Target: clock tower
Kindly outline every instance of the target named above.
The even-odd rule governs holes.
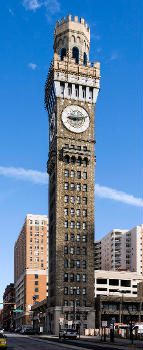
[[[97,62],[92,64],[89,60],[90,38],[90,30],[82,17],[79,21],[76,15],[72,21],[71,15],[67,15],[67,19],[62,18],[61,22],[57,21],[54,34],[54,57],[49,70],[45,88],[45,104],[49,118],[49,156],[47,164],[47,171],[49,175],[49,285],[48,308],[48,330],[54,334],[57,334],[59,329],[59,319],[62,326],[66,327],[72,324],[73,327],[80,327],[82,334],[85,328],[95,328],[94,295],[94,188],[95,184],[94,173],[96,160],[95,155],[95,106],[100,86],[100,64]]]

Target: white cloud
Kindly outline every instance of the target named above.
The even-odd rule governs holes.
[[[47,14],[51,13],[50,14],[52,15],[60,11],[60,4],[58,0],[23,0],[23,5],[26,10],[30,10],[35,11],[40,8],[43,7],[45,7],[47,11]]]
[[[14,13],[10,7],[8,10],[11,15],[14,16]]]
[[[30,68],[33,70],[35,70],[37,68],[37,64],[33,63],[29,63],[28,66]]]
[[[135,206],[142,207],[143,207],[143,199],[141,198],[137,198],[132,195],[125,193],[125,192],[110,188],[109,187],[101,186],[98,184],[95,185],[95,190],[96,196],[100,197],[101,198],[112,199],[110,200],[120,201],[120,202]]]
[[[42,172],[34,170],[27,170],[22,168],[6,167],[0,167],[0,175],[1,175],[13,178],[22,180],[26,180],[32,182],[36,184],[48,184],[48,177],[47,173]]]
[[[115,52],[113,53],[112,54],[110,58],[111,62],[113,60],[117,60],[119,57],[119,55]]]
[[[24,180],[32,182],[36,184],[48,184],[48,177],[47,173],[29,169],[29,170],[23,169],[25,168],[4,167],[0,167],[0,175],[17,179],[22,180]],[[143,207],[143,199],[141,198],[137,198],[122,191],[121,191],[107,187],[96,184],[95,187],[95,193],[97,197],[109,199],[131,205],[141,207]]]

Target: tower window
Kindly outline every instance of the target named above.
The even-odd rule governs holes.
[[[64,186],[65,190],[68,190],[69,186],[68,182],[65,182]]]
[[[74,208],[71,208],[71,216],[74,216]]]
[[[83,288],[83,295],[86,295],[86,288]]]
[[[73,256],[74,252],[74,247],[71,247],[70,250],[70,254],[72,254]]]
[[[65,225],[65,228],[68,228],[68,221],[66,219],[65,223],[64,227]]]
[[[68,195],[65,195],[65,196],[64,200],[66,204],[68,201]]]
[[[75,96],[78,97],[79,97],[79,86],[77,85],[75,85]]]
[[[84,51],[84,65],[87,66],[87,55]]]
[[[86,87],[82,87],[82,92],[83,98],[86,98]]]
[[[74,260],[71,260],[70,263],[70,267],[73,268],[74,268]]]
[[[69,234],[65,233],[65,241],[68,241],[68,235]]]
[[[68,287],[65,287],[64,290],[64,294],[67,295],[68,295]]]
[[[79,195],[77,198],[77,204],[80,204],[81,203],[81,199]]]
[[[78,209],[76,210],[77,216],[80,216],[80,209]]]
[[[86,217],[87,217],[87,210],[85,208],[83,211],[83,216]]]
[[[87,225],[84,221],[83,223],[83,230],[86,230],[87,229]]]
[[[81,191],[81,184],[77,184],[77,191]],[[84,185],[83,184],[83,186],[84,186]]]
[[[70,282],[74,282],[74,274],[72,272],[70,275]]]
[[[80,274],[77,274],[76,277],[76,281],[79,282],[80,282]]]
[[[86,179],[87,179],[87,172],[83,172],[83,178]]]
[[[86,192],[87,192],[87,185],[85,184],[83,184],[83,191]]]
[[[81,177],[81,171],[77,171],[77,178],[80,179]]]
[[[74,170],[71,170],[71,178],[74,178],[74,174],[75,174]]]
[[[75,234],[71,233],[71,240],[73,243],[74,239],[74,235]]]
[[[86,247],[83,247],[83,255],[87,255],[87,251]]]
[[[77,222],[77,226],[76,224],[78,230],[79,228],[80,230],[80,222]]]
[[[74,196],[71,196],[71,203],[73,204],[75,199]]]
[[[75,227],[75,222],[73,221],[71,221],[71,223],[70,227],[73,228]]]
[[[83,197],[83,204],[87,204],[87,197]]]
[[[64,213],[67,217],[68,213],[68,208],[65,208],[64,211]]]
[[[68,282],[68,273],[65,273],[64,276],[64,282]]]
[[[66,55],[66,48],[62,48],[60,52],[61,61],[63,61],[63,59]]]
[[[66,259],[64,263],[65,268],[68,268],[68,260]]]
[[[80,234],[77,234],[77,242],[80,242]]]
[[[87,242],[87,235],[83,235],[82,237],[82,241],[85,242]]]
[[[77,260],[76,264],[77,268],[80,268],[80,260]]]
[[[69,172],[66,168],[65,170],[65,177],[68,177],[69,176]]]
[[[83,274],[82,277],[82,281],[85,282],[86,282],[86,274]]]
[[[76,47],[73,47],[72,52],[72,58],[75,58],[75,63],[78,64],[79,64],[79,51],[78,47],[74,46]]]
[[[82,264],[83,269],[86,269],[86,261],[84,260],[83,259]]]
[[[62,97],[64,94],[65,84],[62,82],[60,82],[60,90]]]
[[[89,98],[92,99],[93,99],[93,88],[89,88]]]
[[[70,83],[68,83],[68,95],[71,96],[72,92],[72,84]]]
[[[72,190],[74,190],[74,183],[71,183],[70,188]]]

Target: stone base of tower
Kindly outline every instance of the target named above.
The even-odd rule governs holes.
[[[69,309],[64,307],[60,307],[58,306],[56,307],[52,307],[47,309],[46,315],[47,323],[47,328],[46,330],[48,334],[59,335],[59,332],[60,328],[71,328],[73,327],[73,323],[71,326],[71,318],[70,320],[71,310]],[[77,316],[75,321],[73,321],[72,322],[74,322],[75,328],[79,329],[80,327],[80,334],[84,336],[85,329],[91,329],[95,328],[95,310],[92,308],[87,307],[85,308],[80,310],[80,318],[81,319],[77,320]],[[86,312],[86,316],[87,314],[86,320],[83,320],[83,314],[84,316]],[[68,312],[68,319],[66,319],[65,314],[66,316]]]

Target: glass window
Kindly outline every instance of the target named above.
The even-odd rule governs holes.
[[[71,208],[71,216],[74,216],[74,208]]]
[[[75,58],[75,63],[78,64],[79,64],[79,51],[78,47],[74,46],[72,50],[72,58]]]
[[[86,247],[83,247],[83,255],[87,255],[87,251]]]
[[[88,162],[87,159],[84,159],[83,162],[83,166],[86,167],[87,167]]]
[[[83,300],[82,302],[82,306],[85,307],[86,307],[86,300]],[[87,326],[86,327],[87,329]]]
[[[76,227],[77,225],[77,229],[80,229],[81,225],[80,226],[80,222],[77,222]]]
[[[74,260],[71,260],[70,263],[70,267],[73,268],[74,268]]]
[[[86,192],[87,192],[87,185],[85,184],[83,184],[83,191]]]
[[[78,158],[77,161],[77,165],[80,166],[81,166],[81,158]]]
[[[66,300],[64,300],[64,306],[67,307],[68,305],[68,301]]]
[[[80,179],[81,177],[81,171],[77,171],[77,178]]]
[[[70,306],[73,307],[74,307],[74,300],[70,300]]]
[[[67,295],[68,295],[68,287],[65,287],[64,290],[64,294]]]
[[[74,178],[75,174],[74,170],[71,170],[71,178]]]
[[[80,260],[77,260],[76,263],[77,268],[80,268]]]
[[[74,183],[71,183],[70,185],[70,189],[73,190],[74,190],[75,186],[74,188]]]
[[[77,146],[77,150],[81,150],[81,146]]]
[[[64,211],[64,213],[67,217],[68,213],[68,208],[65,208]]]
[[[85,204],[86,206],[87,202],[87,197],[83,197],[83,204]]]
[[[68,273],[65,273],[64,276],[64,282],[68,282]]]
[[[32,236],[32,232],[30,232],[30,236]]]
[[[87,55],[85,51],[84,54],[84,58],[83,56],[84,65],[87,66]]]
[[[83,223],[83,230],[86,230],[87,229],[87,225],[84,221]]]
[[[70,282],[74,282],[74,274],[72,272],[70,275]]]
[[[60,51],[60,56],[62,62],[63,60],[63,59],[66,55],[66,48],[62,48]],[[61,84],[61,83],[60,82],[60,84]]]
[[[71,233],[71,240],[73,243],[74,239],[74,235],[75,234]]]
[[[68,261],[69,260],[65,259],[64,264],[65,268],[68,268]]]
[[[68,177],[69,176],[69,172],[66,168],[65,170],[65,177]]]
[[[76,250],[77,255],[80,255],[80,247],[77,247],[77,252]]]
[[[38,281],[34,281],[36,282],[33,284],[38,285]]]
[[[86,295],[86,288],[84,286],[83,291],[83,295]]]
[[[35,274],[35,279],[39,278],[38,277],[38,274]]]
[[[87,172],[83,172],[83,177],[86,181],[87,177]]]
[[[65,190],[68,190],[69,186],[68,182],[65,182],[64,187]]]
[[[74,252],[74,247],[71,247],[70,250],[70,254],[72,254],[73,256]]]
[[[77,209],[76,212],[77,216],[80,216],[80,209]]]
[[[65,144],[65,148],[68,149],[69,147],[69,145],[67,144]]]
[[[29,220],[30,224],[31,226],[32,224],[32,220]]]
[[[64,246],[64,253],[67,254],[68,254],[68,247],[66,246]]]
[[[80,295],[80,289],[81,288],[77,287],[76,292],[77,295]]]
[[[77,85],[75,85],[75,96],[78,97],[79,97],[79,86]]]
[[[70,287],[70,294],[73,295],[74,294],[74,290],[73,287]]]
[[[71,225],[70,226],[71,228],[75,228],[75,222],[73,221],[71,221]]]
[[[77,234],[77,242],[80,242],[80,234]]]
[[[81,184],[77,184],[77,191],[81,191]],[[83,184],[83,186],[84,186],[84,185]]]
[[[39,290],[39,288],[37,286],[35,289],[35,292],[38,292]]]
[[[85,208],[83,211],[83,217],[87,217],[87,210]]]
[[[81,203],[81,199],[79,195],[77,198],[77,204],[80,204]]]
[[[76,277],[76,281],[79,282],[80,282],[80,274],[77,274]]]
[[[74,149],[75,147],[72,143],[70,147],[72,149]]]
[[[68,83],[68,95],[71,96],[72,92],[72,84],[70,83]]]
[[[73,204],[75,199],[74,196],[71,196],[71,203]]]
[[[82,281],[85,282],[86,282],[86,274],[83,274],[82,277]]]
[[[64,225],[66,229],[67,227],[68,229],[68,221],[66,220]]]
[[[35,226],[35,231],[39,231],[39,226]]]
[[[64,200],[66,204],[68,201],[68,195],[65,195]]]
[[[86,98],[86,87],[82,86],[82,90],[83,98]]]
[[[82,264],[83,269],[86,269],[86,261],[84,260],[83,259]]]
[[[82,241],[85,242],[87,242],[87,235],[83,235],[82,237]]]

